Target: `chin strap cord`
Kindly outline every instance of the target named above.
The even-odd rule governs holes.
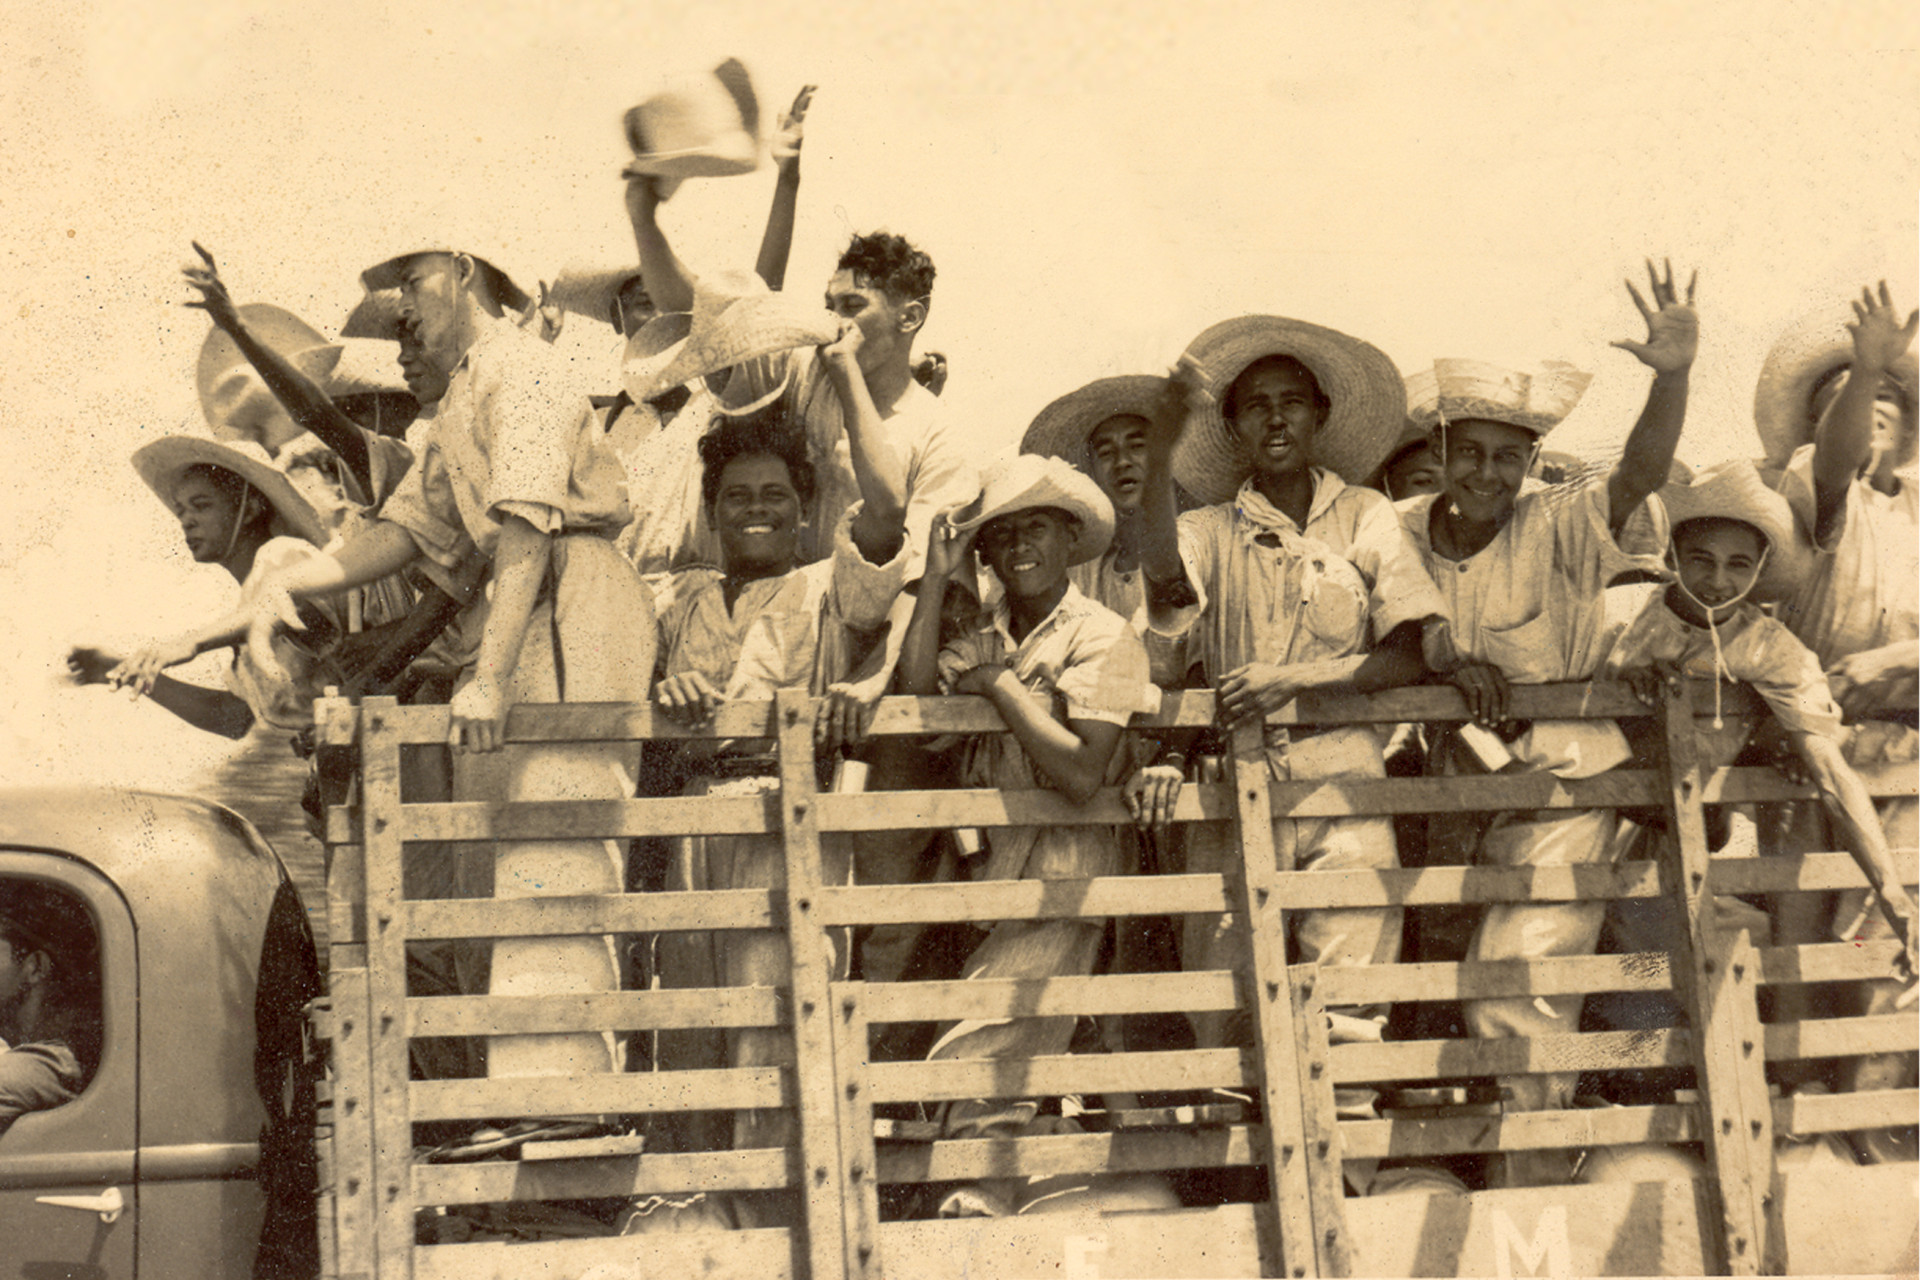
[[[1723,729],[1721,681],[1734,679],[1726,665],[1717,624],[1716,611],[1692,593],[1679,573],[1676,549],[1670,544],[1668,555],[1668,566],[1674,572],[1675,584],[1685,598],[1705,614],[1714,656],[1714,709],[1713,728],[1717,731]],[[1763,538],[1762,552],[1753,577],[1745,589],[1718,608],[1728,613],[1749,595],[1760,579],[1771,551],[1771,543]]]

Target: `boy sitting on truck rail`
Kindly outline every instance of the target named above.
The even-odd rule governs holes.
[[[1069,581],[1069,567],[1098,558],[1112,537],[1112,508],[1095,484],[1062,461],[1028,454],[1008,456],[989,469],[980,496],[965,508],[935,516],[926,555],[926,570],[900,653],[900,681],[905,694],[965,693],[986,697],[998,710],[1010,733],[979,736],[972,744],[964,771],[969,786],[1015,789],[1050,786],[1079,803],[1120,780],[1128,760],[1119,743],[1128,718],[1160,705],[1141,640],[1121,616],[1087,598]],[[1122,864],[1122,833],[1112,826],[997,827],[987,832],[985,879],[1070,879],[1117,874]],[[1103,930],[1102,920],[1000,921],[968,960],[968,978],[1044,977],[1090,973]],[[930,1057],[1016,1059],[1065,1053],[1073,1031],[1072,1016],[960,1021],[941,1036]],[[946,583],[964,568],[975,541],[1004,591],[973,632],[941,648],[939,630]],[[943,1123],[948,1137],[1006,1136],[1031,1124],[1038,1110],[1034,1100],[977,1099],[950,1103]],[[979,1187],[944,1212],[1010,1212],[1013,1187]]]
[[[1659,492],[1672,522],[1672,556],[1676,581],[1652,599],[1616,642],[1604,673],[1627,680],[1650,706],[1656,702],[1660,683],[1686,676],[1743,681],[1758,691],[1821,794],[1821,802],[1879,899],[1879,908],[1905,946],[1900,966],[1911,979],[1916,961],[1916,918],[1913,902],[1902,885],[1868,792],[1842,754],[1842,721],[1816,657],[1779,622],[1763,614],[1753,597],[1780,598],[1808,570],[1807,557],[1795,555],[1791,512],[1783,498],[1767,488],[1751,463],[1735,460],[1700,474],[1689,484],[1670,484]],[[1719,717],[1716,692],[1716,720],[1697,729],[1701,769],[1712,770],[1731,763],[1749,735],[1748,725],[1724,725]]]
[[[1590,680],[1605,657],[1604,587],[1624,570],[1660,568],[1621,549],[1620,536],[1628,518],[1666,478],[1684,418],[1697,329],[1690,286],[1685,304],[1649,263],[1654,306],[1627,285],[1649,329],[1647,342],[1616,342],[1656,371],[1644,410],[1627,438],[1620,460],[1605,477],[1571,489],[1520,491],[1540,442],[1578,401],[1590,376],[1560,363],[1529,373],[1463,360],[1440,360],[1411,414],[1437,431],[1446,471],[1446,492],[1400,503],[1401,518],[1446,601],[1449,628],[1429,641],[1429,660],[1461,690],[1474,723],[1437,734],[1428,770],[1443,776],[1536,768],[1567,779],[1592,777],[1627,760],[1629,747],[1617,724],[1589,721],[1510,722],[1507,684]],[[1465,815],[1429,825],[1431,858],[1513,867],[1607,862],[1621,851],[1615,810],[1554,810]],[[1565,904],[1504,903],[1489,907],[1466,958],[1475,961],[1593,954],[1607,905],[1597,901]],[[1464,1010],[1470,1031],[1479,1038],[1534,1036],[1577,1031],[1581,996],[1475,999]],[[1502,1078],[1513,1111],[1564,1110],[1576,1083],[1577,1073],[1562,1072]],[[1508,1152],[1494,1171],[1497,1185],[1562,1184],[1571,1170],[1563,1152]]]

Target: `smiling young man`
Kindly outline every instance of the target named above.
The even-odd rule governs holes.
[[[1770,351],[1756,391],[1756,423],[1771,455],[1787,458],[1779,488],[1794,512],[1801,538],[1814,556],[1813,569],[1776,614],[1821,662],[1848,726],[1846,757],[1850,764],[1911,766],[1920,753],[1915,714],[1916,683],[1920,678],[1920,517],[1916,502],[1916,366],[1914,343],[1920,312],[1901,320],[1884,281],[1843,310],[1825,310],[1799,323]],[[1885,937],[1880,922],[1852,891],[1834,900],[1813,895],[1784,895],[1777,905],[1782,943],[1823,941],[1835,926],[1862,920],[1862,938]],[[1796,803],[1761,825],[1763,851],[1806,852],[1830,849],[1839,831],[1823,807]],[[1856,1013],[1890,1014],[1899,994],[1898,983],[1859,984],[1822,1008],[1810,988],[1786,988],[1787,1016],[1828,1016],[1835,1004]],[[1846,1059],[1836,1081],[1844,1091],[1906,1087],[1916,1079],[1913,1054],[1883,1054]],[[1920,845],[1920,801],[1896,796],[1877,805],[1886,842],[1898,850]],[[1914,1159],[1914,1129],[1854,1132],[1855,1149],[1868,1161]]]
[[[1273,719],[1306,689],[1343,687],[1375,691],[1422,677],[1421,636],[1443,607],[1382,495],[1357,484],[1377,467],[1405,416],[1404,388],[1396,369],[1377,348],[1333,330],[1279,317],[1248,316],[1213,326],[1191,344],[1155,418],[1143,557],[1148,585],[1148,643],[1158,677],[1199,664],[1217,689],[1223,723],[1263,722],[1268,764],[1278,779],[1384,777],[1381,739],[1364,727],[1291,726]],[[1296,911],[1291,921],[1299,961],[1349,965],[1391,963],[1399,953],[1402,914],[1396,909]],[[1388,818],[1275,820],[1275,843],[1304,869],[1392,868],[1398,864],[1394,833]],[[1235,967],[1240,944],[1216,921],[1189,917],[1182,961],[1188,969]],[[1221,871],[1236,850],[1203,827],[1188,836],[1188,871]],[[1242,1035],[1218,1016],[1194,1020],[1206,1048]],[[1174,478],[1190,493],[1213,504],[1175,518]],[[1355,1093],[1342,1101],[1370,1111],[1370,1099]],[[1383,1009],[1342,1011],[1379,1021]]]
[[[1097,559],[1111,538],[1113,511],[1098,486],[1060,460],[1021,453],[989,467],[979,498],[964,509],[936,517],[921,586],[899,660],[903,694],[963,693],[983,696],[996,708],[1010,732],[977,737],[970,745],[963,773],[966,785],[1012,789],[1052,788],[1078,803],[1120,779],[1128,761],[1119,744],[1127,719],[1160,704],[1140,638],[1120,615],[1086,598],[1069,580],[1070,567]],[[998,827],[987,832],[984,878],[1053,880],[1117,874],[1123,865],[1123,832],[1110,826]],[[1103,920],[1063,920],[999,922],[966,962],[967,978],[1038,977],[1089,973],[1104,929]],[[930,1053],[933,1058],[1022,1058],[1066,1052],[1073,1031],[1072,1017],[1028,1017],[996,1021],[966,1020],[946,1030]],[[941,646],[941,609],[947,583],[965,568],[974,545],[1004,590],[972,632]],[[947,1136],[1002,1136],[1030,1124],[1038,1108],[1032,1100],[982,1099],[949,1104],[944,1121]],[[979,1192],[1005,1209],[1010,1187]]]
[[[1590,376],[1561,363],[1526,372],[1465,360],[1438,360],[1431,373],[1410,379],[1411,415],[1435,432],[1446,474],[1445,492],[1398,504],[1402,520],[1444,599],[1448,625],[1426,642],[1430,662],[1459,688],[1476,723],[1436,734],[1428,772],[1449,775],[1538,769],[1565,778],[1588,778],[1624,762],[1631,752],[1617,724],[1589,721],[1513,723],[1508,713],[1508,686],[1593,679],[1607,651],[1604,588],[1623,571],[1661,571],[1659,561],[1626,553],[1618,541],[1628,519],[1667,478],[1684,417],[1698,330],[1690,283],[1685,303],[1649,262],[1653,306],[1627,285],[1650,331],[1646,342],[1617,342],[1655,371],[1645,406],[1612,470],[1571,488],[1521,491],[1541,441],[1576,404]],[[1428,828],[1432,860],[1518,866],[1603,862],[1623,850],[1617,814],[1607,809],[1435,815]],[[1476,961],[1592,954],[1606,912],[1604,902],[1569,904],[1500,904],[1489,907],[1466,957]],[[1533,1036],[1577,1031],[1580,996],[1472,1000],[1466,1007],[1467,1026],[1478,1037]],[[1575,1073],[1546,1073],[1502,1079],[1515,1111],[1562,1109],[1571,1101]],[[1562,1152],[1509,1153],[1493,1176],[1509,1186],[1564,1183],[1571,1170]]]

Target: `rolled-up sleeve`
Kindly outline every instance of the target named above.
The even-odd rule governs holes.
[[[1385,498],[1362,490],[1369,498],[1355,528],[1349,558],[1369,586],[1368,611],[1376,643],[1407,622],[1446,617],[1445,603],[1392,505]]]
[[[415,464],[406,471],[380,511],[380,518],[406,529],[428,559],[447,570],[456,567],[474,545],[462,521],[445,458],[429,436],[428,444]]]
[[[863,504],[857,503],[842,515],[835,530],[832,558],[832,587],[834,611],[845,626],[857,630],[872,630],[885,622],[890,609],[905,584],[910,558],[910,545],[904,540],[893,558],[882,564],[876,564],[866,559],[852,539],[851,527]]]
[[[511,360],[489,362],[485,385],[476,388],[474,430],[487,443],[490,472],[484,497],[488,515],[497,521],[507,514],[518,516],[545,533],[557,533],[565,526],[574,468],[574,446],[583,410],[591,414],[590,405],[543,381],[535,370],[514,368]]]

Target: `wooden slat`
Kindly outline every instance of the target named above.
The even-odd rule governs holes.
[[[1323,968],[1318,982],[1328,1004],[1343,1005],[1539,996],[1612,991],[1657,991],[1671,988],[1669,958],[1665,953],[1647,952],[1626,954],[1452,963],[1430,963]]]
[[[504,735],[508,743],[527,743],[656,739],[693,740],[766,738],[772,736],[771,702],[730,702],[722,705],[710,723],[688,728],[656,712],[649,701],[630,703],[590,703],[516,704],[509,712]],[[386,718],[405,743],[445,743],[450,725],[450,710],[445,704],[404,706]],[[361,709],[362,718],[377,699],[368,699]]]
[[[1773,1117],[1776,1131],[1801,1136],[1822,1133],[1920,1124],[1920,1090],[1900,1089],[1826,1095],[1805,1093],[1773,1102]]]
[[[880,1253],[879,1164],[875,1140],[873,1107],[867,1080],[868,1064],[869,1024],[863,1004],[866,983],[842,982],[831,987],[833,1045],[840,1152],[846,1168],[846,1192],[849,1216],[846,1231],[845,1274],[852,1280],[875,1280],[886,1275],[886,1264]]]
[[[1707,1160],[1715,1176],[1707,1183],[1703,1227],[1716,1226],[1712,1250],[1731,1275],[1752,1275],[1777,1269],[1781,1258],[1768,1259],[1768,1208],[1777,1192],[1763,1059],[1756,1056],[1758,959],[1744,930],[1730,938],[1711,927],[1712,894],[1701,798],[1702,785],[1690,688],[1667,686],[1662,693],[1660,726],[1669,787],[1669,837],[1655,842],[1667,896],[1684,908],[1684,935],[1675,966],[1675,989],[1693,1032],[1691,1039]]]
[[[1294,870],[1290,841],[1284,866],[1274,840],[1272,819],[1276,806],[1262,723],[1243,723],[1233,732],[1231,777],[1236,793],[1236,832],[1241,861],[1231,901],[1249,969],[1246,978],[1255,1043],[1254,1072],[1248,1077],[1258,1088],[1269,1139],[1269,1195],[1279,1252],[1262,1258],[1278,1273],[1298,1277],[1319,1275],[1312,1183],[1305,1156],[1306,1135],[1295,1021],[1299,1016],[1288,981],[1285,950],[1288,932],[1281,894],[1276,889],[1277,872]]]
[[[1009,919],[1103,918],[1113,916],[1220,912],[1226,909],[1227,898],[1219,875],[1123,876],[1065,880],[989,881],[966,883],[823,888],[818,908],[823,921],[830,924],[921,923],[963,920],[986,922]]]
[[[613,1265],[616,1275],[639,1264],[646,1274],[660,1276],[698,1276],[705,1280],[795,1280],[791,1234],[787,1229],[758,1229],[746,1231],[648,1235],[643,1242],[630,1239],[599,1239],[423,1246],[417,1250],[414,1280],[526,1280],[530,1277],[576,1277],[600,1265]]]
[[[406,937],[401,927],[403,846],[396,820],[401,801],[401,740],[390,717],[400,709],[392,698],[368,698],[363,706],[360,730],[362,835],[365,863],[370,1075],[372,1091],[374,1222],[378,1271],[383,1275],[407,1277],[414,1241],[411,1189],[412,1133],[408,1089],[410,1058],[406,1027]]]
[[[1865,1017],[1809,1020],[1795,1023],[1775,1023],[1763,1026],[1766,1059],[1770,1061],[1915,1052],[1920,1029],[1910,1012]]]
[[[513,899],[475,899],[416,901],[406,903],[401,917],[407,938],[503,937],[771,928],[774,922],[773,892],[761,889],[641,894],[590,895]]]
[[[1892,939],[1861,944],[1838,943],[1759,948],[1762,984],[1844,981],[1883,978],[1891,974],[1894,960],[1901,952],[1901,945]]]
[[[1251,1050],[1222,1049],[1111,1054],[1038,1056],[1028,1059],[956,1059],[922,1062],[874,1063],[868,1069],[874,1102],[960,1100],[974,1098],[1021,1097],[1242,1085],[1252,1077],[1254,1058]]]
[[[1520,809],[1585,809],[1655,804],[1661,793],[1658,776],[1650,770],[1620,770],[1578,780],[1564,780],[1543,771],[1482,777],[1348,778],[1270,784],[1274,816],[1301,818],[1360,816],[1371,814]]]
[[[329,867],[327,883],[328,937],[330,946],[365,944],[366,938],[365,893],[366,889],[364,851],[355,832],[348,842],[329,845],[327,850]]]
[[[998,1218],[910,1220],[885,1224],[884,1235],[889,1256],[912,1261],[899,1280],[1078,1280],[1089,1277],[1249,1277],[1276,1274],[1261,1260],[1279,1249],[1270,1238],[1271,1226],[1257,1206],[1242,1204],[1141,1213],[1016,1214]]]
[[[1613,1107],[1481,1115],[1340,1122],[1339,1128],[1347,1159],[1371,1159],[1427,1157],[1459,1153],[1575,1148],[1640,1143],[1679,1143],[1698,1140],[1694,1107],[1682,1103],[1653,1106]]]
[[[527,801],[480,801],[405,805],[400,824],[407,841],[479,841],[549,839],[593,839],[700,834],[761,834],[778,830],[773,798],[768,796]]]
[[[1482,1039],[1430,1040],[1332,1046],[1331,1060],[1336,1082],[1351,1083],[1590,1070],[1613,1070],[1687,1065],[1691,1062],[1688,1032],[1665,1029]]]
[[[407,1001],[409,1036],[435,1037],[610,1030],[614,1031],[784,1025],[785,1014],[780,994],[772,988],[718,988],[577,994],[560,999],[548,996],[480,996],[412,998]]]
[[[1791,783],[1777,770],[1768,767],[1719,768],[1708,775],[1702,794],[1703,803],[1747,803],[1818,799],[1818,792],[1812,785]],[[1881,763],[1854,767],[1874,797],[1911,797],[1920,791],[1920,774],[1912,763],[1891,764]]]
[[[1339,1130],[1332,1077],[1328,1069],[1327,1003],[1318,988],[1319,965],[1300,965],[1288,970],[1299,1088],[1302,1101],[1304,1151],[1311,1194],[1315,1235],[1312,1242],[1321,1276],[1347,1276],[1353,1272],[1345,1211],[1344,1150]]]
[[[424,1081],[413,1083],[412,1106],[416,1121],[541,1114],[564,1115],[767,1108],[788,1105],[780,1067],[757,1067],[642,1073],[600,1073],[566,1076]]]
[[[1086,804],[1076,804],[1054,790],[978,788],[827,794],[820,796],[822,831],[888,831],[901,829],[904,821],[928,829],[1015,826],[1107,826],[1132,824],[1121,787],[1109,787],[1099,790]],[[1234,816],[1231,789],[1219,784],[1196,784],[1183,787],[1176,806],[1175,821],[1224,821]]]
[[[1826,891],[1864,886],[1867,882],[1851,856],[1844,853],[1824,852],[1793,856],[1733,857],[1711,859],[1708,878],[1713,891],[1722,894],[1773,893],[1795,891]],[[1911,885],[1916,879],[1915,852],[1909,848],[1891,851],[1904,883]]]
[[[806,1256],[811,1280],[825,1280],[841,1272],[852,1253],[862,1246],[871,1257],[875,1242],[854,1240],[848,1161],[842,1156],[837,1108],[835,1047],[829,1001],[828,937],[817,910],[822,874],[811,704],[804,689],[782,689],[776,697],[776,714],[780,767],[780,796],[786,887],[780,906],[789,948],[792,1000],[792,1031],[795,1054]]]
[[[641,1156],[536,1162],[486,1161],[463,1164],[416,1165],[412,1173],[415,1201],[422,1205],[468,1204],[536,1200],[557,1200],[779,1188],[791,1185],[788,1154],[778,1148],[690,1153],[647,1153]]]
[[[1285,876],[1283,890],[1292,909],[1404,905],[1428,905],[1464,902],[1555,902],[1602,898],[1659,896],[1658,873],[1652,862],[1631,862],[1608,866],[1596,864],[1529,867],[1453,867],[1435,866],[1387,871],[1303,871]]]
[[[879,1180],[883,1183],[917,1183],[1016,1176],[1047,1177],[1064,1173],[1096,1172],[1119,1173],[1190,1168],[1235,1167],[1265,1162],[1264,1143],[1254,1128],[1240,1125],[1180,1130],[1074,1134],[999,1140],[972,1139],[917,1143],[887,1143],[879,1149]]]
[[[332,1164],[335,1176],[330,1190],[333,1209],[332,1231],[341,1276],[375,1273],[373,1150],[370,1059],[368,1030],[370,1015],[367,974],[364,966],[349,967],[336,964],[329,969],[328,982],[333,1024],[329,1060],[332,1119]]]
[[[1231,1009],[1237,1006],[1233,975],[1225,970],[1187,973],[1060,977],[1029,979],[979,979],[866,985],[861,998],[868,1019],[876,1023],[907,1021],[1140,1013],[1177,1013]]]

